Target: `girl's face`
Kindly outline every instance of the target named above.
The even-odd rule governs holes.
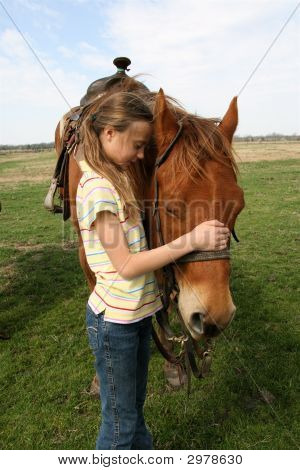
[[[150,123],[145,121],[133,121],[125,131],[121,132],[118,131],[111,126],[106,126],[102,131],[100,135],[100,139],[104,152],[108,158],[118,165],[126,167],[132,162],[134,162],[138,159],[143,159],[145,147],[148,143],[151,137],[152,131],[152,127]]]

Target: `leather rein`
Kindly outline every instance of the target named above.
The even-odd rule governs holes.
[[[180,351],[177,355],[166,349],[160,340],[154,326],[152,329],[152,335],[158,349],[167,361],[177,366],[179,372],[185,369],[188,379],[188,393],[190,393],[191,371],[195,377],[199,379],[206,377],[210,370],[212,359],[212,343],[210,339],[204,339],[204,347],[201,348],[198,344],[191,336],[185,324],[178,307],[177,299],[179,291],[174,271],[174,266],[180,269],[178,264],[211,260],[226,259],[230,259],[230,250],[228,248],[218,251],[204,251],[196,250],[182,257],[170,264],[162,268],[164,275],[164,285],[160,290],[161,299],[163,304],[163,309],[156,313],[156,319],[164,334],[166,339],[174,344],[180,344]],[[162,164],[166,161],[172,150],[182,134],[183,126],[182,122],[178,122],[179,128],[174,138],[161,156],[156,159],[154,171],[154,197],[152,215],[155,221],[155,226],[159,239],[160,246],[165,245],[161,227],[161,221],[159,209],[159,187],[157,175],[158,170]],[[175,335],[172,330],[167,319],[168,315],[167,311],[170,305],[170,301],[178,317],[182,330],[180,335]],[[232,233],[233,238],[238,242],[239,241],[233,228]]]

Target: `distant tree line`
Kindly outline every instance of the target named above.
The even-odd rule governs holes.
[[[43,142],[41,143],[34,144],[14,145],[0,145],[0,151],[7,151],[11,150],[16,151],[25,151],[37,152],[49,149],[53,149],[54,147],[54,142],[47,143]]]
[[[253,136],[252,135],[240,137],[241,136],[235,136],[233,141],[242,142],[256,142],[279,141],[300,141],[300,135],[295,134],[291,135],[287,135],[275,133],[271,133],[273,134]],[[54,149],[54,142],[46,143],[42,142],[42,143],[33,144],[15,145],[0,145],[0,151],[4,152],[7,151],[37,152],[49,149]]]
[[[240,137],[241,136],[236,136],[234,137],[234,141],[241,142],[258,142],[279,141],[299,141],[300,139],[300,135],[295,134],[291,135],[286,135],[275,133],[271,133],[273,134],[253,136],[252,135]]]

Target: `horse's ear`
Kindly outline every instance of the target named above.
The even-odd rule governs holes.
[[[167,99],[166,101],[165,95],[161,87],[158,93],[157,93],[154,110],[154,132],[156,140],[158,147],[159,147],[167,140],[169,135],[172,135],[178,131],[178,125],[175,117],[168,106]]]
[[[225,135],[230,142],[232,142],[233,136],[237,127],[238,123],[238,113],[237,100],[237,96],[235,96],[232,100],[227,111],[222,120],[219,126],[220,131]]]

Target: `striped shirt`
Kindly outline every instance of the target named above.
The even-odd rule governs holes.
[[[97,235],[94,225],[98,211],[110,211],[118,217],[127,241],[130,253],[137,253],[148,249],[143,226],[141,219],[135,222],[129,219],[125,212],[119,196],[111,182],[90,169],[89,171],[84,171],[78,186],[76,199],[77,215],[84,248],[89,267],[96,274],[96,284],[94,290],[91,294],[88,303],[96,315],[104,311],[104,319],[109,322],[120,323],[133,323],[152,315],[163,307],[162,306],[154,273],[147,273],[130,280],[126,280],[120,276],[112,264]]]

